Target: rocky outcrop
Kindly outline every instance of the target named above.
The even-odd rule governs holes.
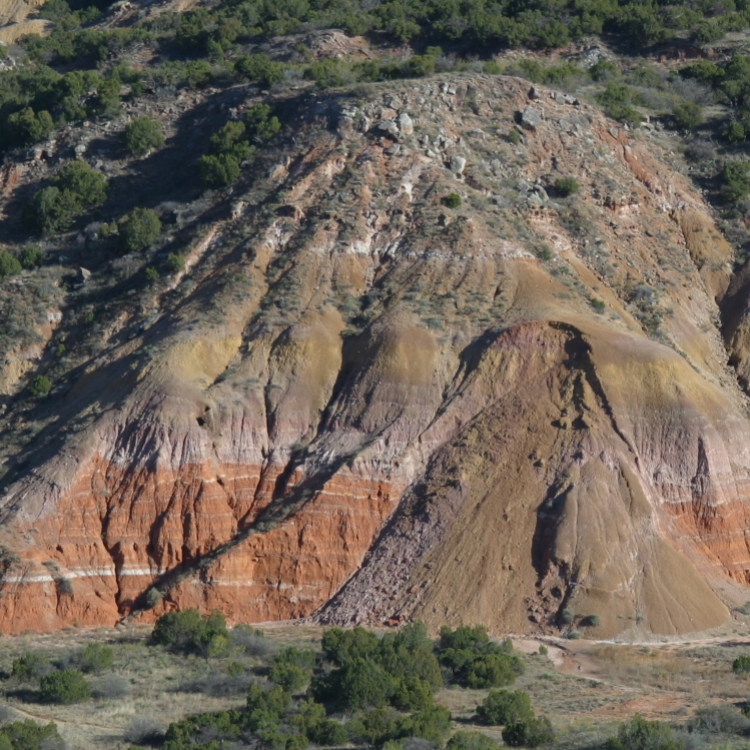
[[[600,616],[599,636],[634,629],[677,634],[718,625],[744,596],[750,564],[744,517],[750,502],[750,420],[717,328],[718,307],[730,280],[731,248],[721,238],[702,200],[680,176],[670,173],[643,137],[621,131],[592,108],[537,88],[533,108],[538,118],[519,144],[507,137],[528,107],[528,84],[511,78],[468,75],[374,88],[368,100],[355,104],[344,95],[281,102],[290,135],[258,160],[211,233],[185,250],[192,292],[164,298],[156,319],[113,341],[60,402],[68,424],[98,405],[98,414],[74,434],[60,427],[54,450],[40,449],[2,498],[0,624],[7,632],[114,623],[125,615],[152,619],[170,607],[220,608],[235,622],[315,616],[325,622],[379,622],[416,616],[434,623],[483,622],[495,631],[554,629],[564,608]],[[557,202],[550,187],[559,176],[574,176],[581,190]]]

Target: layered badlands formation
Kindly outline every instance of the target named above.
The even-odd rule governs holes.
[[[719,301],[727,297],[733,257],[700,196],[658,159],[659,150],[644,134],[624,132],[592,108],[546,92],[530,103],[527,83],[511,78],[466,75],[371,88],[355,97],[332,94],[279,103],[288,124],[277,146],[261,156],[208,234],[195,240],[188,256],[189,293],[152,311],[150,327],[112,329],[104,350],[60,401],[59,443],[7,489],[2,501],[3,574],[0,584],[0,622],[5,632],[113,624],[127,615],[149,620],[174,607],[221,608],[233,622],[314,617],[327,623],[380,622],[416,616],[432,623],[483,622],[496,632],[554,628],[562,608],[600,616],[599,636],[631,629],[676,634],[718,625],[747,597],[750,569],[746,514],[750,508],[750,418],[719,330]],[[745,362],[745,288],[734,280],[730,352],[734,363]],[[506,137],[529,103],[543,119],[516,146]],[[582,187],[572,198],[556,198],[549,187],[560,176],[574,176]],[[440,201],[453,191],[464,198],[460,209],[446,209]],[[93,412],[81,430],[65,428]]]

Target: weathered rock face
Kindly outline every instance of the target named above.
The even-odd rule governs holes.
[[[325,622],[375,622],[414,616],[436,623],[483,622],[496,631],[553,628],[563,608],[600,616],[599,636],[637,627],[661,634],[700,630],[723,622],[750,582],[745,513],[750,509],[750,419],[717,328],[718,303],[729,285],[731,250],[685,179],[670,173],[638,138],[618,130],[594,109],[536,89],[534,125],[515,146],[506,137],[528,105],[526,81],[470,75],[373,89],[371,100],[354,106],[344,97],[288,103],[294,131],[232,198],[233,209],[187,255],[193,290],[175,301],[165,298],[157,322],[129,337],[114,333],[107,350],[63,398],[60,422],[74,423],[97,406],[98,415],[73,434],[59,428],[59,444],[6,490],[2,506],[3,575],[0,584],[0,624],[6,632],[113,623],[132,612],[149,619],[172,607],[221,608],[231,620],[257,621],[315,616]],[[574,176],[582,188],[571,198],[555,201],[552,185],[558,176]],[[444,208],[442,199],[454,191],[463,198],[460,209]]]

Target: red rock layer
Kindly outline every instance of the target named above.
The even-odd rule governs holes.
[[[5,576],[0,618],[6,632],[47,631],[73,624],[89,626],[112,625],[132,610],[136,599],[165,573],[182,564],[190,564],[233,540],[267,504],[278,472],[237,465],[185,466],[176,472],[157,470],[123,471],[97,457],[89,470],[80,473],[70,491],[65,493],[54,514],[43,514],[27,532],[37,540],[33,557]],[[207,610],[219,608],[232,620],[249,622],[306,616],[326,602],[361,561],[395,501],[390,483],[361,479],[347,471],[332,478],[302,509],[272,530],[246,538],[230,550],[198,581],[192,577],[170,591],[152,617],[169,608],[197,606]]]

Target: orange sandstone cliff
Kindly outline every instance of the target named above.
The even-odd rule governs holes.
[[[671,634],[706,629],[729,619],[731,607],[749,598],[750,416],[740,384],[746,367],[744,286],[732,277],[733,252],[688,181],[665,166],[648,134],[625,132],[591,107],[543,90],[530,101],[527,83],[514,78],[460,75],[280,102],[291,122],[279,144],[261,158],[204,235],[187,246],[186,293],[156,299],[146,325],[125,321],[109,330],[101,352],[50,405],[59,414],[1,497],[0,628],[6,632],[114,624],[127,615],[150,620],[172,607],[220,608],[230,620],[247,622],[308,617],[329,623],[379,622],[417,617],[432,623],[484,623],[493,630],[533,631],[554,629],[564,608],[602,618],[594,633],[605,637],[626,630]],[[557,196],[552,186],[559,176],[573,176],[581,187],[572,197]],[[719,303],[732,294],[734,320],[722,339]],[[463,198],[458,209],[443,205],[449,192]],[[519,144],[507,137],[514,127],[524,134]]]

